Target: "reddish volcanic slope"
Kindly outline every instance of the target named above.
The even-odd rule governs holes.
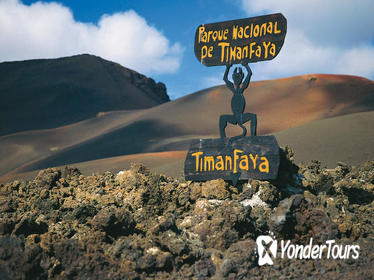
[[[186,150],[191,139],[196,138],[219,137],[218,128],[218,119],[221,114],[230,114],[230,105],[231,93],[223,86],[219,86],[185,96],[185,97],[144,110],[108,112],[98,117],[54,129],[23,132],[0,137],[0,144],[3,148],[0,152],[0,177],[10,173],[18,173],[53,166],[83,162],[126,155],[181,150]],[[374,107],[374,82],[360,77],[341,75],[310,74],[301,76],[251,83],[245,93],[247,105],[246,111],[256,113],[258,117],[258,135],[284,131],[316,121],[361,112],[373,111]],[[240,132],[237,128],[228,126],[228,135],[234,135]],[[346,141],[353,141],[347,136]]]

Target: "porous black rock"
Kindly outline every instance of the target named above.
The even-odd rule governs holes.
[[[242,182],[235,187],[219,179],[203,183],[186,181],[152,173],[143,165],[134,165],[128,170],[115,174],[107,172],[101,175],[82,176],[78,170],[68,168],[64,171],[53,169],[42,170],[33,181],[15,181],[0,186],[0,279],[7,279],[249,279],[278,278],[319,279],[322,274],[331,279],[373,279],[374,216],[374,162],[352,167],[341,163],[334,169],[323,169],[318,162],[297,166],[292,161],[292,151],[286,148],[283,152],[278,180]],[[290,240],[297,244],[308,244],[311,237],[316,244],[322,244],[330,238],[341,244],[360,244],[360,256],[358,260],[323,260],[276,259],[273,266],[258,266],[258,255],[256,239],[259,235],[268,235],[271,230],[278,240]]]

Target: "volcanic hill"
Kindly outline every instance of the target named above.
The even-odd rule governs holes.
[[[6,63],[0,64],[0,162],[0,181],[7,181],[20,177],[33,178],[40,169],[73,164],[86,174],[108,170],[115,172],[129,167],[132,161],[144,163],[154,171],[177,177],[183,176],[183,162],[191,139],[219,137],[218,121],[221,114],[231,114],[230,101],[232,93],[224,86],[217,86],[199,91],[169,102],[164,85],[115,63],[90,55],[81,55],[66,58]],[[374,135],[374,82],[361,77],[344,75],[310,74],[273,80],[252,82],[244,93],[247,105],[245,111],[258,114],[258,135],[274,134],[281,146],[291,146],[296,152],[296,162],[318,159],[325,165],[332,167],[339,161],[355,164],[374,158],[372,143]],[[238,135],[242,131],[237,127],[230,125],[226,128],[228,136]]]
[[[131,110],[148,108],[169,101],[165,85],[134,71],[117,64],[92,55],[85,54],[76,56],[53,59],[41,59],[24,61],[0,63],[0,135],[3,135],[28,130],[53,128],[73,123],[94,117],[101,112],[120,110]]]

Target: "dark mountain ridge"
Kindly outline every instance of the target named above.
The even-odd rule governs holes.
[[[153,79],[113,62],[108,61],[96,56],[85,54],[54,59],[41,59],[0,63],[0,135],[3,135],[26,130],[52,128],[73,123],[96,116],[100,112],[119,110],[131,110],[148,108],[161,104],[170,100],[164,84],[160,82],[156,83]]]

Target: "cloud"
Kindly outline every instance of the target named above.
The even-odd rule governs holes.
[[[374,79],[374,48],[373,44],[374,34],[374,18],[372,14],[374,7],[374,1],[361,1],[358,5],[357,1],[341,0],[321,0],[309,1],[287,0],[282,1],[274,0],[242,0],[242,7],[250,16],[279,12],[283,13],[287,19],[287,33],[284,45],[278,56],[272,61],[259,64],[253,66],[256,70],[253,77],[255,80],[309,73],[326,73],[358,75]]]
[[[211,87],[219,85],[223,85],[224,83],[222,77],[222,73],[221,73],[218,75],[205,77],[202,81],[202,85],[204,88]]]
[[[38,2],[28,6],[16,0],[0,0],[0,61],[21,60],[35,58],[51,58],[84,53],[91,53],[116,62],[143,73],[172,73],[178,70],[183,53],[183,49],[179,43],[171,44],[167,38],[154,27],[149,25],[146,21],[133,10],[102,16],[97,24],[91,23],[83,23],[75,20],[71,11],[66,6],[53,2],[49,3]]]

